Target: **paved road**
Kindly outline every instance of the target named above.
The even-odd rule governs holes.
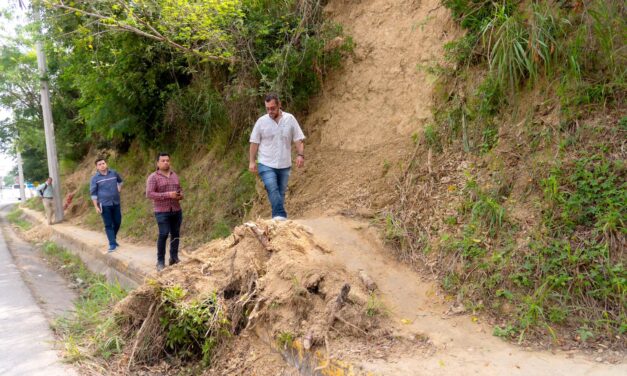
[[[0,232],[0,375],[26,375],[30,376],[43,375],[49,376],[60,375],[76,375],[73,369],[61,363],[58,353],[53,348],[53,336],[44,315],[21,276],[13,260],[1,231]]]

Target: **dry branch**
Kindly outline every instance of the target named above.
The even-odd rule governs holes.
[[[262,245],[267,251],[272,251],[274,250],[270,243],[270,242],[265,233],[265,232],[260,229],[255,223],[251,222],[248,222],[243,225],[245,226],[252,232],[255,237]]]

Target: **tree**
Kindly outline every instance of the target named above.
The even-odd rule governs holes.
[[[0,106],[10,110],[12,115],[8,118],[0,120],[0,150],[9,154],[15,154],[19,149],[23,154],[24,165],[29,167],[25,170],[26,179],[40,179],[48,173],[42,171],[46,164],[44,139],[41,127],[42,121],[38,87],[36,59],[34,52],[28,48],[29,40],[20,32],[17,37],[6,41],[0,49]]]
[[[68,14],[92,19],[98,26],[115,31],[129,32],[145,38],[160,42],[186,54],[195,55],[205,60],[220,63],[233,63],[233,40],[227,29],[242,22],[242,0],[215,0],[193,1],[169,0],[152,0],[132,2],[123,0],[85,1],[74,1],[68,4],[62,0],[42,0],[47,7],[61,10]]]

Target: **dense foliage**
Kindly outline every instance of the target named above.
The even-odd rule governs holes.
[[[19,140],[22,145],[42,150],[41,120],[36,98],[38,80],[32,47],[33,31],[40,25],[43,31],[49,65],[58,148],[61,159],[78,161],[90,147],[127,150],[135,141],[148,148],[184,149],[188,153],[208,144],[227,151],[229,145],[238,145],[261,108],[260,98],[266,91],[278,91],[291,111],[305,111],[309,99],[319,88],[323,76],[350,47],[350,40],[341,38],[341,28],[323,22],[320,2],[308,0],[215,0],[211,1],[153,0],[129,2],[120,0],[63,2],[51,0],[32,1],[31,13],[41,9],[42,25],[31,24],[3,50],[2,64],[3,84],[3,105],[14,112],[10,134],[3,134],[5,149]],[[28,98],[34,99],[23,107],[10,91],[28,82]],[[16,64],[15,56],[24,62]]]

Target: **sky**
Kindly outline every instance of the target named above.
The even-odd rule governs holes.
[[[2,41],[2,37],[14,35],[14,31],[17,25],[24,23],[23,14],[25,12],[18,9],[13,13],[19,16],[12,20],[7,20],[3,17],[0,17],[0,44]],[[14,159],[10,156],[0,152],[0,177],[6,176],[15,165]],[[0,0],[0,11],[9,8],[12,4],[13,8],[17,4],[18,0]],[[11,116],[11,113],[8,109],[0,108],[0,119],[4,119]],[[28,1],[24,1],[25,4],[28,4]]]
[[[12,157],[7,155],[0,152],[0,176],[2,177],[6,176],[15,165],[15,162]],[[11,115],[7,110],[0,108],[0,119],[6,118]]]

